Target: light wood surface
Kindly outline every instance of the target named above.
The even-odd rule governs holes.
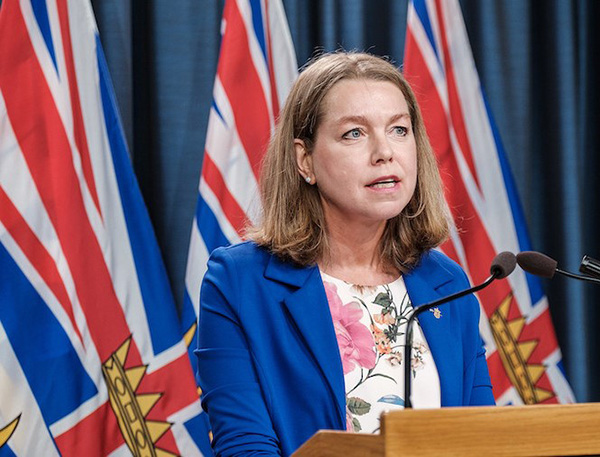
[[[360,434],[335,431],[329,431],[326,430],[318,432],[292,455],[296,457],[349,457],[353,456],[368,457],[379,457],[384,455],[384,441],[381,435]]]
[[[383,416],[381,435],[364,435],[342,432],[320,431],[293,455],[297,457],[411,456],[546,456],[600,455],[600,403],[567,405],[541,405],[497,407],[447,408],[432,410],[411,410],[391,412]]]

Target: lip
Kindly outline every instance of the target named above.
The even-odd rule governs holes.
[[[375,179],[366,185],[366,187],[368,187],[373,186],[373,185],[378,183],[394,181],[396,184],[400,182],[400,178],[395,175],[389,175],[385,176],[382,176]]]

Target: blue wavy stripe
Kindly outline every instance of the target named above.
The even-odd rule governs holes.
[[[97,57],[100,79],[101,96],[105,122],[119,191],[128,233],[151,336],[153,350],[156,355],[179,342],[181,338],[180,327],[175,305],[157,243],[144,202],[132,169],[119,116],[117,112],[116,101],[106,63],[98,35],[96,35]]]
[[[201,236],[209,254],[218,247],[230,244],[230,242],[223,233],[216,217],[211,209],[204,200],[200,193],[198,200],[196,210],[196,223]]]
[[[439,61],[440,59],[434,36],[425,0],[413,0],[413,5],[416,13],[420,20],[428,38],[431,45]]]
[[[38,404],[45,423],[49,425],[69,414],[90,398],[97,394],[97,389],[81,362],[62,326],[12,258],[4,246],[0,242],[0,318],[14,352],[19,361],[30,388]]]
[[[481,96],[484,102],[490,126],[492,131],[501,168],[504,182],[510,205],[519,244],[521,251],[531,250],[531,244],[522,207],[512,173],[503,148],[502,142],[485,95],[482,90]],[[526,274],[527,281],[532,304],[537,303],[544,295],[540,280],[535,275]]]
[[[35,17],[52,60],[58,74],[56,59],[49,21],[46,0],[31,0],[31,4]]]

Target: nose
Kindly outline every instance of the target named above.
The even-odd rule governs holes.
[[[372,156],[372,163],[374,164],[387,162],[393,159],[394,152],[389,140],[385,134],[373,135]]]

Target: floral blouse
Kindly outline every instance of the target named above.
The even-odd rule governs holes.
[[[321,272],[333,321],[342,362],[345,382],[347,430],[355,432],[376,433],[380,428],[380,415],[384,412],[404,408],[404,368],[403,361],[406,322],[413,309],[402,277],[389,284],[370,287],[352,285]],[[440,387],[438,373],[432,356],[418,323],[413,327],[412,374],[412,403],[415,408],[440,408]],[[432,311],[438,319],[442,313],[435,307]]]

